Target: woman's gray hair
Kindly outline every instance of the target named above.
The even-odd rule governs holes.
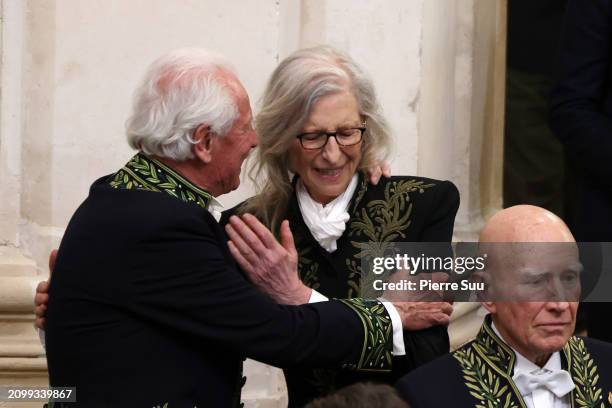
[[[288,152],[297,134],[301,132],[315,103],[324,96],[348,90],[356,97],[362,118],[368,123],[362,144],[362,156],[359,166],[360,170],[373,167],[388,156],[391,142],[387,123],[382,115],[372,81],[350,57],[329,46],[319,46],[311,48],[298,50],[283,60],[271,75],[262,99],[261,108],[255,122],[260,141],[254,162],[249,173],[256,186],[257,195],[246,202],[241,208],[240,212],[251,212],[276,233],[284,216],[292,191],[290,166]]]
[[[193,144],[192,134],[197,127],[204,123],[210,126],[212,132],[222,137],[230,130],[238,115],[235,98],[222,75],[234,72],[223,57],[207,50],[195,48],[184,48],[172,51],[153,62],[148,69],[142,82],[134,94],[133,111],[126,123],[127,140],[131,147],[148,154],[180,161],[188,160],[194,157],[191,149]]]

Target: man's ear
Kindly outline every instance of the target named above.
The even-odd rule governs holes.
[[[480,301],[481,304],[489,313],[494,314],[496,313],[496,303],[491,301]]]
[[[484,290],[477,290],[476,295],[477,300],[483,304],[490,300],[491,300],[491,288],[489,280],[489,274],[486,270],[474,271],[470,277],[470,281],[478,284],[482,284],[484,286]]]
[[[204,163],[207,164],[211,162],[212,158],[212,148],[215,142],[216,135],[211,131],[209,126],[205,124],[200,124],[195,130],[192,138],[195,143],[192,148],[195,156]]]

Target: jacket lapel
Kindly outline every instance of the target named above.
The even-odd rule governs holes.
[[[458,362],[463,373],[463,380],[468,392],[475,400],[475,407],[480,408],[490,407],[517,408],[527,408],[524,401],[512,379],[512,375],[516,358],[514,352],[500,339],[491,328],[491,318],[489,314],[475,340],[453,352],[453,356]]]
[[[577,337],[571,337],[563,350],[562,357],[563,368],[569,372],[575,385],[575,389],[571,393],[571,397],[572,407],[602,408],[612,405],[612,395],[603,395],[603,390],[598,386],[599,379],[599,375],[597,366],[587,349],[582,339]],[[611,405],[606,405],[606,398],[611,400],[607,402]]]

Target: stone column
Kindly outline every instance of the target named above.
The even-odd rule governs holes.
[[[21,142],[23,94],[22,85],[23,60],[22,49],[25,19],[25,8],[23,2],[4,0],[1,4],[1,56],[0,143],[0,351],[0,386],[33,386],[46,384],[46,366],[42,348],[36,332],[33,327],[33,296],[35,286],[38,280],[35,262],[20,243],[20,226],[23,171]],[[40,406],[40,403],[23,406]]]
[[[477,241],[478,233],[487,217],[501,208],[503,125],[505,82],[506,0],[465,0],[459,1],[427,0],[424,6],[423,17],[421,97],[419,101],[419,134],[418,173],[436,178],[451,179],[458,187],[461,194],[461,204],[455,223],[455,241]],[[470,339],[478,329],[484,316],[477,303],[456,304],[450,329],[451,343],[454,348]]]

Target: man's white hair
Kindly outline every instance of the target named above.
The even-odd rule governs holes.
[[[238,116],[238,111],[235,98],[222,74],[233,73],[233,69],[223,57],[208,50],[195,48],[183,48],[170,52],[153,62],[148,69],[142,82],[134,94],[133,111],[126,123],[126,130],[128,142],[132,148],[139,150],[146,154],[182,161],[193,158],[192,147],[194,143],[192,136],[196,128],[202,124],[208,125],[213,133],[221,137],[229,131]]]

